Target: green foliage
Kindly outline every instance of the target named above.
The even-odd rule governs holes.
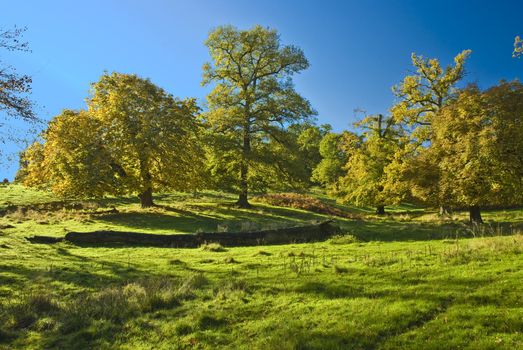
[[[474,86],[464,89],[453,103],[444,109],[433,121],[434,136],[430,151],[438,161],[440,172],[439,187],[454,205],[470,207],[475,206],[517,205],[523,203],[523,143],[520,137],[523,131],[523,122],[519,116],[523,114],[523,86],[518,82],[503,83],[482,93]]]
[[[438,113],[440,109],[451,101],[456,85],[463,77],[465,73],[465,64],[466,60],[470,54],[472,50],[464,50],[454,58],[454,66],[449,66],[444,69],[436,58],[426,59],[413,53],[411,58],[413,67],[416,69],[416,73],[405,77],[402,83],[397,86],[393,87],[393,92],[400,101],[391,108],[392,116],[399,122],[404,122],[416,128],[412,136],[421,143],[430,138],[430,126],[433,116]]]
[[[387,182],[385,187],[387,191],[404,194],[408,192],[416,198],[430,204],[447,205],[447,197],[438,186],[440,174],[437,164],[439,160],[426,153],[433,137],[432,122],[442,108],[452,102],[456,94],[456,85],[463,77],[465,73],[465,64],[471,50],[464,50],[454,58],[454,64],[443,68],[437,58],[427,59],[412,53],[412,64],[416,71],[413,75],[406,76],[403,82],[393,88],[393,92],[399,100],[391,109],[392,118],[408,132],[409,142],[399,149],[386,171]],[[402,200],[405,196],[399,196],[395,200]]]
[[[301,125],[294,125],[295,132],[297,135],[298,152],[300,157],[299,168],[303,169],[306,177],[306,182],[315,181],[314,176],[314,169],[317,168],[322,159],[321,148],[321,143],[325,136],[329,134],[332,128],[329,124],[317,126],[307,124]]]
[[[345,131],[343,133],[339,134],[328,132],[322,139],[319,145],[319,152],[321,156],[321,160],[314,169],[312,175],[312,180],[318,182],[328,189],[331,193],[335,193],[339,190],[338,186],[339,178],[344,174],[343,167],[346,163],[348,161],[346,151],[352,143],[356,142],[357,136],[349,132]]]
[[[520,58],[523,53],[523,40],[519,37],[521,36],[517,36],[515,37],[514,46],[513,57],[515,57]]]
[[[391,108],[391,117],[368,116],[356,124],[357,132],[332,133],[330,126],[311,125],[312,107],[294,89],[291,77],[309,66],[300,48],[282,45],[276,31],[257,26],[244,32],[228,26],[215,28],[206,42],[213,62],[205,65],[203,83],[214,87],[207,98],[209,109],[200,121],[194,99],[180,101],[146,79],[119,73],[105,74],[92,87],[87,110],[65,110],[51,121],[41,140],[23,151],[17,180],[40,191],[51,189],[57,196],[73,198],[115,196],[92,203],[61,201],[49,193],[9,185],[0,187],[0,348],[233,348],[302,349],[483,348],[523,348],[520,291],[523,244],[523,210],[487,211],[485,225],[468,225],[461,211],[443,220],[430,211],[404,204],[386,217],[369,216],[367,208],[350,207],[343,203],[379,207],[399,203],[411,195],[427,203],[469,207],[521,205],[523,201],[523,84],[504,82],[484,92],[473,86],[457,91],[469,50],[455,57],[453,66],[443,68],[437,60],[411,55],[416,72],[393,89],[399,102]],[[241,231],[299,225],[335,216],[344,234],[316,244],[226,248],[218,244],[204,244],[198,250],[133,247],[99,248],[65,245],[31,245],[24,239],[29,231],[59,238],[69,231],[119,230],[161,233],[214,231]],[[314,180],[344,201],[340,204],[317,195],[282,193],[257,196],[255,209],[231,207],[232,195],[207,191],[199,193],[162,193],[156,196],[158,206],[145,210],[138,208],[152,205],[152,192],[175,190],[187,192],[205,187],[226,189],[240,194],[238,205],[248,207],[247,193],[308,188]],[[516,37],[514,56],[521,55],[521,40]],[[141,199],[124,197],[137,193]]]
[[[380,214],[384,205],[397,204],[393,201],[398,197],[384,191],[387,179],[385,172],[386,167],[393,162],[394,156],[401,147],[403,132],[398,126],[393,118],[385,118],[381,115],[366,117],[355,125],[362,130],[360,138],[348,144],[346,152],[349,156],[344,168],[346,172],[340,180],[339,193],[343,201],[360,205],[369,205],[377,207]]]
[[[214,84],[214,88],[207,97],[209,110],[205,116],[211,127],[211,132],[218,135],[210,156],[211,174],[223,174],[225,187],[240,194],[239,205],[244,206],[248,205],[247,200],[248,188],[262,190],[270,186],[271,181],[281,175],[284,179],[293,178],[288,170],[297,168],[287,163],[295,163],[295,153],[282,151],[291,144],[286,128],[291,125],[307,119],[314,113],[308,101],[301,97],[294,89],[291,77],[308,67],[308,62],[300,49],[293,46],[281,46],[279,37],[276,31],[257,26],[249,30],[242,31],[230,26],[222,26],[211,32],[206,42],[213,62],[204,65],[203,84]]]
[[[27,186],[47,187],[60,196],[73,197],[100,197],[107,194],[140,194],[143,205],[152,205],[151,192],[166,189],[189,190],[201,187],[202,151],[198,138],[199,128],[196,116],[198,109],[193,99],[180,101],[152,83],[135,75],[113,73],[103,75],[99,81],[93,84],[87,110],[77,111],[65,110],[51,121],[43,136],[44,144],[35,143],[22,154],[23,169],[19,176]]]

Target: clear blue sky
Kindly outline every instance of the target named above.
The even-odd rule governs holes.
[[[240,28],[248,28],[256,24],[275,28],[281,33],[282,42],[301,46],[312,66],[295,79],[296,87],[312,104],[319,113],[318,123],[331,123],[336,131],[346,128],[354,121],[354,108],[362,108],[371,113],[386,113],[393,101],[391,86],[398,83],[410,69],[410,54],[414,52],[430,57],[437,57],[447,64],[462,49],[472,49],[466,81],[479,83],[481,87],[488,87],[503,79],[509,80],[520,77],[523,70],[523,61],[511,58],[514,36],[523,33],[523,1],[369,1],[285,1],[281,0],[249,1],[162,1],[158,0],[140,1],[109,0],[101,1],[4,1],[1,6],[0,27],[7,29],[15,25],[28,27],[25,37],[33,52],[12,54],[0,51],[0,59],[16,67],[19,72],[31,75],[34,81],[32,98],[38,105],[37,114],[47,120],[65,108],[82,109],[90,82],[96,81],[104,70],[138,74],[151,80],[178,97],[194,96],[203,101],[207,90],[200,86],[202,64],[210,58],[203,43],[212,27],[229,23]],[[16,160],[8,161],[3,157],[0,167],[0,178],[13,177],[17,167]],[[1,147],[5,155],[13,154],[22,147],[9,142]],[[17,124],[15,130],[22,132],[23,127]]]

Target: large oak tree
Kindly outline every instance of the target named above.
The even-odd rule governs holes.
[[[231,26],[223,26],[217,28],[210,33],[206,43],[213,61],[204,65],[203,85],[212,84],[214,88],[207,97],[209,110],[206,117],[219,141],[215,143],[212,171],[215,175],[227,179],[228,186],[239,193],[237,204],[241,207],[249,207],[248,198],[249,188],[255,186],[266,187],[266,178],[273,176],[267,169],[285,173],[285,165],[278,155],[283,155],[281,147],[285,145],[285,132],[289,125],[306,120],[314,113],[308,101],[298,94],[293,87],[292,76],[307,68],[309,64],[301,49],[291,45],[282,46],[277,31],[257,26],[249,30],[239,30]]]
[[[404,129],[409,132],[410,144],[403,148],[404,154],[395,158],[395,164],[390,164],[393,171],[388,174],[389,180],[387,187],[391,188],[393,183],[398,189],[410,188],[414,196],[428,203],[439,205],[442,214],[448,211],[448,199],[445,193],[437,187],[439,183],[438,160],[424,154],[430,146],[434,134],[432,126],[433,120],[443,108],[451,103],[455,96],[458,84],[465,74],[465,64],[471,50],[464,50],[454,58],[454,64],[443,68],[439,60],[434,58],[428,59],[413,53],[411,58],[415,72],[405,77],[401,83],[392,89],[398,100],[391,109],[391,113],[396,122],[402,124]],[[420,171],[412,172],[415,167]]]
[[[446,193],[452,204],[469,209],[471,223],[482,223],[481,207],[496,206],[519,205],[523,203],[523,137],[523,86],[519,82],[503,83],[484,92],[473,86],[463,90],[452,104],[444,108],[433,121],[434,137],[429,153],[437,160],[440,171],[439,188]]]
[[[403,136],[403,130],[395,123],[395,119],[381,115],[370,115],[355,124],[359,131],[359,137],[351,137],[352,142],[346,142],[344,146],[347,162],[344,166],[345,173],[339,180],[339,187],[338,194],[343,201],[359,205],[369,205],[376,207],[376,214],[381,215],[385,214],[385,205],[395,204],[397,196],[386,191],[386,184],[387,180],[386,169],[392,162],[398,151],[402,146]]]
[[[47,186],[60,195],[74,197],[97,197],[107,194],[138,194],[143,208],[153,206],[153,191],[165,189],[187,191],[199,187],[204,155],[198,139],[199,127],[196,115],[198,109],[193,99],[179,100],[148,80],[134,75],[113,73],[103,75],[100,80],[92,85],[91,94],[87,101],[88,109],[78,112],[66,110],[52,120],[43,135],[43,147],[36,144],[25,151],[24,182],[29,185]]]

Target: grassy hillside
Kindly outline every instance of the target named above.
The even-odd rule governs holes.
[[[211,245],[196,249],[125,247],[80,247],[63,243],[52,245],[29,244],[24,237],[36,234],[59,236],[70,230],[83,231],[106,229],[161,233],[229,230],[236,231],[299,225],[328,217],[303,210],[259,204],[249,211],[230,207],[233,198],[224,194],[208,192],[199,195],[167,194],[158,196],[158,208],[142,210],[134,198],[110,198],[100,202],[88,202],[71,209],[49,206],[43,209],[30,205],[60,200],[51,195],[27,190],[17,186],[0,187],[0,210],[19,205],[0,218],[0,349],[52,348],[149,349],[364,349],[523,348],[523,303],[520,297],[523,291],[523,210],[494,211],[485,213],[486,225],[473,229],[465,223],[466,213],[458,213],[451,219],[441,220],[432,212],[410,207],[393,208],[394,214],[384,218],[375,217],[364,208],[339,207],[347,212],[359,215],[357,219],[335,218],[346,234],[322,243],[233,248]],[[102,213],[114,206],[118,213]]]

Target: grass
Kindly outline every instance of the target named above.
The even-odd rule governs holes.
[[[473,349],[523,349],[523,284],[523,209],[485,212],[486,225],[474,229],[465,224],[466,213],[457,213],[452,219],[440,220],[430,211],[397,208],[392,216],[378,218],[361,210],[362,220],[336,219],[346,234],[321,243],[255,247],[225,248],[213,243],[197,249],[80,247],[63,243],[52,245],[29,244],[23,237],[35,234],[60,236],[69,230],[84,231],[107,229],[161,233],[252,229],[302,224],[328,217],[306,211],[258,204],[251,210],[235,209],[227,205],[234,199],[227,195],[210,192],[198,195],[164,194],[156,200],[161,207],[142,210],[133,198],[110,198],[99,203],[99,210],[115,206],[120,213],[91,215],[83,209],[69,210],[14,212],[0,219],[0,349],[54,348],[97,349],[414,349],[468,348]],[[21,205],[57,200],[51,196],[11,185],[0,189],[0,203],[16,201]],[[343,210],[354,210],[340,205]]]

